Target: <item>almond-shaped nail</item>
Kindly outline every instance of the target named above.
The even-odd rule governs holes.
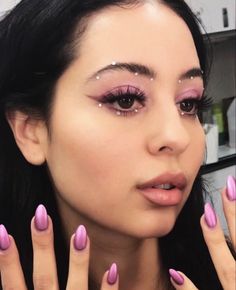
[[[8,249],[10,246],[10,241],[7,230],[6,229],[4,225],[0,225],[0,250],[4,251]]]
[[[87,233],[86,228],[82,225],[81,225],[77,228],[74,238],[74,246],[76,250],[82,250],[86,248],[87,242]]]
[[[108,284],[113,285],[117,282],[118,275],[118,271],[116,263],[113,263],[110,268],[108,274],[107,280]]]
[[[211,203],[206,203],[204,209],[204,213],[205,211],[204,215],[206,223],[207,224],[209,228],[214,228],[216,226],[217,222],[217,220],[216,215],[214,210],[210,204]]]
[[[43,231],[47,229],[48,227],[48,217],[46,208],[42,205],[42,204],[38,206],[35,213],[35,221],[34,219],[36,229],[39,231]]]
[[[226,190],[227,198],[231,201],[235,201],[236,199],[236,179],[232,176],[228,176],[227,181],[227,186]]]
[[[169,269],[169,273],[171,277],[177,285],[183,285],[184,283],[184,277],[179,273],[177,271],[173,269]]]

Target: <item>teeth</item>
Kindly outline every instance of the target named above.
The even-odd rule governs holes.
[[[174,188],[175,187],[170,184],[160,184],[162,185],[157,185],[153,186],[153,188],[166,189],[166,190]]]

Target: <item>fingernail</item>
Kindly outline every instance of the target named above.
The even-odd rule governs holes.
[[[206,203],[204,208],[205,214],[204,213],[205,220],[208,226],[208,227],[213,228],[216,226],[217,222],[216,215],[214,210],[211,206],[210,203]]]
[[[48,227],[48,217],[46,209],[43,205],[39,205],[36,210],[35,215],[35,226],[38,231],[43,231],[47,229]]]
[[[86,248],[87,242],[87,233],[86,228],[82,225],[81,225],[77,228],[74,238],[74,246],[76,250],[82,250]]]
[[[169,273],[171,277],[174,281],[175,283],[179,285],[183,285],[184,283],[184,277],[179,273],[175,270],[173,269],[169,269]]]
[[[118,271],[116,263],[113,263],[110,268],[109,271],[107,279],[108,284],[112,285],[116,283],[118,276]]]
[[[228,176],[227,181],[227,187],[226,192],[227,196],[230,201],[235,201],[236,199],[236,179],[232,176]]]
[[[5,251],[3,250],[7,250],[10,246],[10,241],[7,230],[6,229],[4,225],[0,225],[0,250]]]

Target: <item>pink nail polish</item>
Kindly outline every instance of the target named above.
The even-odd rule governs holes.
[[[211,203],[206,203],[204,208],[205,214],[204,213],[205,220],[208,226],[208,227],[213,228],[216,226],[217,222],[217,220],[216,215],[214,210],[210,204]]]
[[[43,205],[39,205],[36,210],[35,215],[35,226],[38,231],[43,231],[47,229],[48,227],[48,217],[46,209]]]
[[[110,268],[109,271],[107,279],[108,284],[112,285],[116,283],[117,281],[118,275],[118,271],[116,263],[113,263]]]
[[[235,201],[236,199],[236,179],[232,176],[228,176],[227,181],[227,187],[226,192],[227,196],[230,201]]]
[[[76,250],[82,250],[86,248],[87,242],[87,233],[86,228],[82,225],[81,225],[77,228],[74,238],[74,246]]]
[[[0,225],[0,250],[5,251],[3,250],[7,250],[10,246],[10,240],[6,229],[4,225]]]
[[[175,283],[179,285],[183,285],[184,283],[184,279],[182,275],[175,270],[173,269],[169,269],[169,273],[171,277],[174,281]]]

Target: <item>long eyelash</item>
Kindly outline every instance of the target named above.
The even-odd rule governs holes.
[[[208,95],[203,95],[203,97],[201,99],[197,100],[198,108],[198,112],[209,111],[207,110],[211,109],[213,102],[213,98],[211,97],[206,96]]]
[[[102,98],[101,103],[113,103],[120,100],[122,98],[126,96],[128,96],[132,97],[138,101],[142,104],[144,104],[146,100],[146,97],[144,93],[138,89],[137,88],[133,88],[127,87],[124,92],[124,88],[119,88],[114,92],[109,92]]]

